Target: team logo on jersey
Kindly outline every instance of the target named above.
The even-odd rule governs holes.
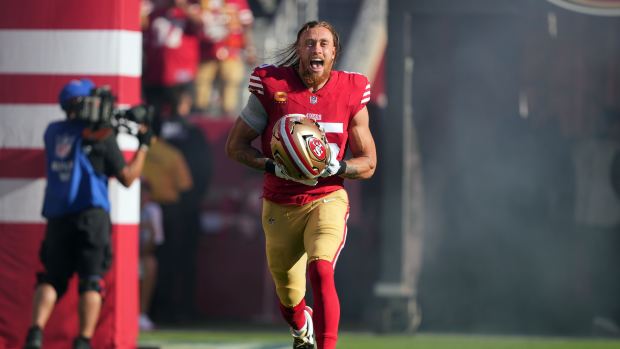
[[[60,158],[64,158],[68,156],[71,151],[73,143],[74,138],[73,136],[61,135],[56,138],[55,152],[56,156]]]
[[[279,103],[285,103],[287,100],[287,93],[282,91],[277,91],[279,92],[275,92],[274,96],[274,100]]]
[[[314,95],[313,94],[310,98],[310,103],[312,104],[316,104],[318,101],[318,97]]]
[[[316,160],[321,161],[325,160],[327,152],[326,151],[324,143],[319,139],[314,137],[309,137],[307,140],[308,149],[310,150],[310,153]]]

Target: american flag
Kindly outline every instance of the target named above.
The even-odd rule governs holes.
[[[0,348],[21,348],[30,321],[36,270],[40,270],[38,251],[45,225],[41,212],[45,181],[43,134],[49,122],[65,118],[56,100],[63,85],[72,79],[86,77],[92,79],[98,86],[109,85],[122,106],[140,103],[141,48],[142,40],[139,24],[140,0],[10,0],[4,2],[0,11]],[[112,208],[114,263],[106,279],[108,291],[93,343],[96,348],[135,348],[137,335],[137,234],[139,219],[139,183],[126,190],[115,180],[110,181],[110,197]],[[69,286],[70,290],[56,307],[46,329],[46,348],[68,348],[77,331],[77,294],[75,278]],[[118,140],[126,158],[131,157],[138,144],[132,137],[121,135]]]

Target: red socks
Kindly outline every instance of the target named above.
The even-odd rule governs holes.
[[[313,321],[317,344],[317,348],[322,349],[335,349],[338,335],[338,331],[340,311],[340,306],[335,285],[333,264],[324,260],[315,260],[310,263],[308,267],[309,276],[313,291],[314,305]],[[281,313],[290,326],[296,329],[300,329],[305,325],[305,321],[304,309],[306,304],[303,298],[300,303],[292,308],[286,307],[281,304],[279,306]]]
[[[284,318],[290,326],[297,330],[301,329],[305,325],[306,321],[304,311],[306,304],[305,299],[301,299],[303,300],[297,305],[291,308],[286,307],[279,302],[279,307],[282,314]]]
[[[334,279],[334,271],[332,263],[324,260],[314,260],[309,265],[309,273],[310,281],[312,286],[314,302],[314,310],[313,319],[315,330],[317,344],[319,349],[335,349],[337,340],[340,311],[340,306],[336,290]]]

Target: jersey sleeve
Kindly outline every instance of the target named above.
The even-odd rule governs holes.
[[[273,94],[275,90],[287,88],[281,84],[286,80],[287,72],[285,69],[281,69],[271,64],[264,64],[254,69],[250,76],[248,87],[250,92],[257,98],[266,109],[273,101]]]
[[[246,122],[251,128],[259,134],[263,132],[266,127],[268,119],[267,113],[265,109],[256,96],[250,94],[248,101],[246,105],[243,109],[240,114],[240,118]]]
[[[265,94],[265,87],[263,83],[263,78],[266,74],[265,69],[261,66],[254,69],[250,75],[248,86],[249,92],[254,95],[260,100],[264,98]]]
[[[352,111],[352,116],[356,115],[359,111],[365,107],[370,100],[371,92],[371,85],[368,79],[365,75],[357,73],[351,73],[352,89],[351,101]]]

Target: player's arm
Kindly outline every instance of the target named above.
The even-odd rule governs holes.
[[[232,159],[252,168],[263,171],[265,170],[265,165],[268,159],[257,149],[252,144],[253,140],[257,138],[260,134],[247,124],[240,116],[235,122],[228,136],[225,148],[227,156]]]
[[[349,136],[348,142],[352,157],[344,162],[346,163],[345,169],[341,176],[345,178],[354,179],[368,179],[374,174],[377,160],[376,155],[376,148],[374,140],[369,127],[369,114],[367,108],[363,107],[350,121],[348,132]]]

